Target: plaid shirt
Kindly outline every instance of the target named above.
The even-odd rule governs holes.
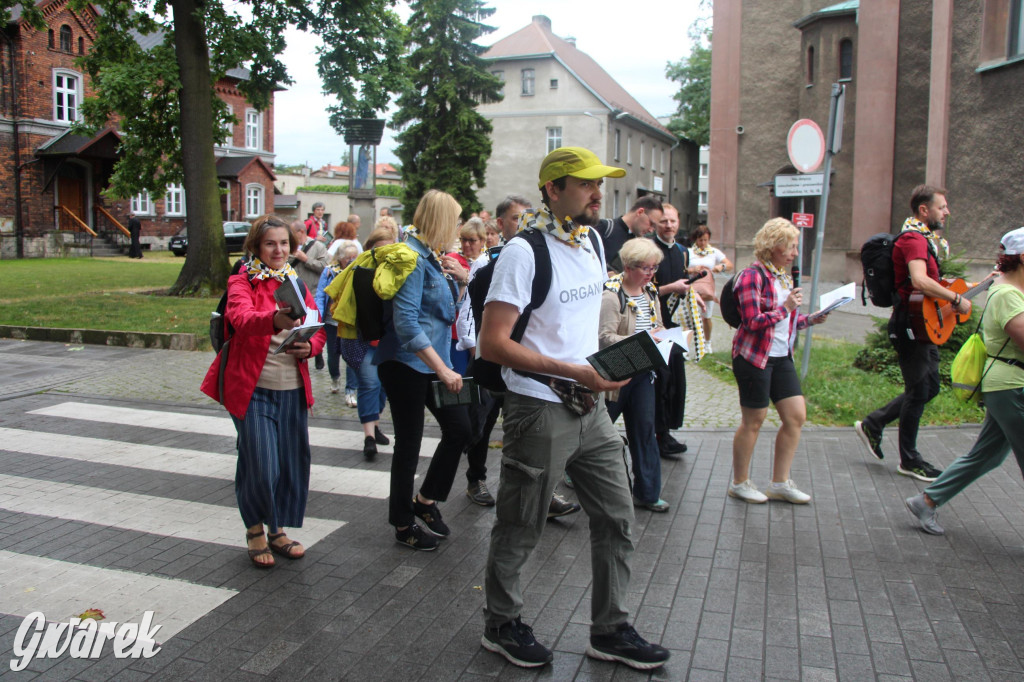
[[[742,322],[734,335],[732,353],[733,357],[741,356],[756,367],[763,369],[767,364],[775,326],[788,315],[790,320],[789,343],[791,350],[796,332],[807,327],[807,316],[796,311],[788,313],[783,305],[777,301],[774,284],[775,278],[762,264],[755,262],[736,276],[733,292],[736,298]]]

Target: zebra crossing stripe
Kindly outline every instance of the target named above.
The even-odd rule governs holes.
[[[101,488],[0,474],[1,508],[14,512],[61,518],[104,526],[110,526],[147,533],[239,547],[244,541],[244,526],[237,508],[117,491]],[[301,531],[296,532],[296,539],[309,548],[337,529],[345,525],[344,521],[321,519],[306,516]]]
[[[104,439],[7,428],[0,427],[0,450],[136,468],[170,473],[190,475],[233,481],[235,476],[236,454],[220,454],[162,446],[142,445]],[[310,490],[329,493],[384,499],[389,495],[390,476],[388,472],[313,464],[311,468]]]
[[[216,436],[236,437],[236,433],[230,417],[199,415],[187,413],[149,410],[73,402],[66,402],[28,412],[30,414],[159,429]],[[311,446],[362,451],[364,437],[362,431],[345,430],[310,426],[309,432]],[[438,438],[423,436],[421,444],[421,457],[431,457],[439,442]],[[388,454],[392,452],[391,446],[377,446],[381,453]]]
[[[192,623],[237,594],[235,590],[193,584],[185,581],[146,575],[115,569],[101,568],[0,550],[0,613],[23,617],[40,610],[51,621],[66,620],[91,608],[101,608],[107,620],[121,622],[140,622],[146,610],[155,611],[153,622],[161,627],[156,637],[159,642],[165,642]]]

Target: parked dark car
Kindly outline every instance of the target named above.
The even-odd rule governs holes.
[[[251,226],[249,222],[233,221],[225,221],[223,225],[226,253],[240,252],[244,251],[244,242]],[[170,251],[177,256],[184,256],[187,251],[188,242],[187,227],[183,227],[176,235],[171,238],[168,244]]]

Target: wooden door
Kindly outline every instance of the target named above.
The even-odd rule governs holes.
[[[58,199],[60,204],[74,213],[80,219],[88,225],[87,215],[85,215],[84,184],[80,178],[62,177],[58,177]]]

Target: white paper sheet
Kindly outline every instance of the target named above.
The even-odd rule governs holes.
[[[659,347],[664,341],[669,341],[678,345],[685,351],[689,352],[689,343],[692,336],[692,331],[684,329],[681,327],[673,327],[675,328],[662,330],[658,332],[655,340],[659,342]]]
[[[852,282],[819,296],[821,309],[812,316],[818,316],[827,314],[839,307],[847,304],[855,300],[856,296],[856,284]]]

